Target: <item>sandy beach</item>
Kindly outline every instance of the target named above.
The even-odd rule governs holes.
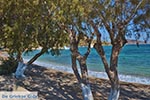
[[[35,65],[33,65],[28,67],[25,73],[26,74],[26,78],[17,80],[13,75],[4,76],[0,76],[0,91],[26,91],[24,90],[31,91],[36,91],[38,92],[39,100],[82,100],[82,93],[79,85],[74,75],[69,73],[58,71]],[[146,85],[134,83],[119,82],[121,83],[121,92],[119,100],[150,100],[150,85]],[[91,77],[90,78],[90,82],[92,90],[94,96],[94,100],[107,100],[107,96],[109,95],[110,87],[109,82],[108,80]]]

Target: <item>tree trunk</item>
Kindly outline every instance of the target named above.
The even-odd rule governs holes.
[[[113,82],[111,82],[111,89],[110,94],[108,100],[118,100],[119,98],[120,93],[120,89],[119,80],[117,72],[114,77]]]
[[[110,67],[111,81],[112,79],[111,84],[111,89],[110,94],[108,100],[118,100],[119,99],[120,91],[119,79],[118,74],[117,68],[118,60],[119,53],[121,49],[121,45],[117,44],[118,45],[113,45],[112,50],[110,62]]]
[[[22,53],[20,50],[17,54],[16,58],[18,62],[23,62]]]
[[[27,66],[22,62],[18,62],[18,64],[15,74],[16,78],[24,78],[25,77],[24,72]]]
[[[42,50],[38,53],[31,59],[27,62],[27,65],[30,65],[36,60],[43,54],[45,53],[47,49],[42,48]]]
[[[27,64],[24,64],[22,59],[20,62],[19,60],[18,64],[15,74],[16,78],[24,78],[25,77],[24,73],[26,68],[27,68],[27,66],[31,65],[36,59],[37,61],[37,57],[38,58],[43,54],[44,54],[47,49],[45,49],[43,48],[39,53],[35,55],[32,59],[27,62]],[[17,56],[17,57],[21,58],[21,55]]]
[[[90,86],[90,84],[87,84],[87,85],[83,83],[81,83],[82,92],[83,98],[85,100],[94,100],[93,97],[92,92]]]
[[[93,97],[89,82],[88,75],[87,67],[86,63],[86,59],[83,58],[85,57],[80,56],[80,58],[78,58],[79,63],[81,71],[82,78],[81,89],[82,87],[82,92],[84,100],[93,100]]]
[[[79,73],[77,68],[76,59],[76,55],[75,57],[72,53],[71,57],[72,61],[72,68],[77,79],[80,84],[82,81]]]
[[[88,76],[86,62],[81,60],[78,60],[80,65],[81,70],[82,78],[80,76],[78,72],[78,70],[76,64],[76,58],[75,54],[73,55],[74,54],[71,55],[72,61],[72,68],[77,79],[81,86],[83,98],[83,100],[94,100],[93,97],[89,82],[87,76]]]
[[[95,44],[94,47],[99,55],[100,55],[101,58],[105,68],[105,70],[110,80],[111,84],[111,89],[110,94],[108,98],[108,100],[118,100],[120,92],[120,88],[118,75],[117,68],[116,69],[118,61],[118,57],[120,49],[119,47],[118,49],[118,46],[112,48],[111,58],[110,63],[110,68],[109,66],[106,59],[104,51],[101,44]]]
[[[23,63],[22,53],[19,51],[16,58],[17,58],[18,64],[15,74],[16,78],[24,78],[25,77],[24,72],[27,66]]]
[[[88,49],[87,54],[86,52],[85,57],[81,55],[78,51],[78,46],[80,39],[77,40],[76,38],[76,34],[75,32],[70,30],[71,31],[67,31],[70,33],[70,48],[71,54],[72,64],[72,68],[76,77],[78,81],[81,86],[83,98],[83,100],[93,100],[93,97],[89,83],[88,79],[87,75],[88,76],[86,61],[87,57],[88,56],[90,51],[88,47]],[[81,75],[80,75],[78,71],[76,62],[78,59],[79,65],[80,63]],[[82,79],[81,77],[82,74]]]
[[[108,100],[118,100],[119,98],[120,93],[120,89],[118,84],[115,84],[113,87],[111,84],[111,89],[110,94]]]

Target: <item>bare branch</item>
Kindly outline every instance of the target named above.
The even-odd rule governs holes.
[[[76,77],[80,83],[81,81],[82,83],[81,79],[82,81],[80,74],[79,74],[76,62],[76,55],[75,57],[72,53],[71,57],[72,63],[72,68]]]
[[[93,35],[89,38],[88,39],[88,44],[87,51],[84,55],[84,59],[88,59],[87,58],[90,53],[91,49],[91,43],[93,39]]]
[[[106,21],[106,20],[102,13],[95,9],[100,16],[101,19],[103,23],[109,34],[111,41],[112,45],[114,42],[114,33],[112,29],[110,27]]]
[[[93,27],[95,32],[94,33],[97,37],[97,43],[94,44],[94,47],[100,56],[104,65],[106,72],[110,80],[113,81],[112,78],[110,70],[109,65],[106,58],[105,52],[102,45],[101,38],[101,33],[99,33],[98,29],[94,24],[92,21],[90,23],[92,27]]]
[[[145,0],[141,0],[138,5],[137,5],[135,9],[132,13],[127,20],[124,21],[124,25],[127,25],[136,14],[137,11],[143,2]]]

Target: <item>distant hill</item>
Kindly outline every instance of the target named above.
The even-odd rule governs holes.
[[[135,40],[129,40],[128,38],[127,43],[128,44],[137,44],[137,41]],[[87,42],[86,42],[82,40],[81,40],[79,45],[82,46],[87,46]],[[139,44],[146,44],[150,44],[150,41],[149,41],[146,43],[144,42],[146,41],[138,41]],[[111,43],[109,42],[102,41],[102,44],[105,45],[111,45]],[[93,40],[91,44],[92,46],[93,48],[93,46],[96,42],[96,40]]]
[[[137,44],[137,41],[135,40],[126,40],[128,41],[127,44]],[[144,42],[146,41],[138,41],[139,44],[150,44],[150,42],[146,43]]]

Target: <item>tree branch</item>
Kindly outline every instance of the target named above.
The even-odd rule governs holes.
[[[91,49],[91,43],[93,39],[93,34],[90,38],[89,40],[88,38],[88,44],[87,51],[84,55],[84,57],[83,55],[84,59],[88,59],[87,58],[90,53]]]
[[[107,20],[100,11],[98,11],[95,9],[98,14],[99,14],[102,21],[109,34],[111,41],[112,45],[114,42],[114,33],[111,29],[107,22],[105,21]]]
[[[98,28],[93,24],[95,23],[91,22],[90,23],[94,29],[95,32],[93,33],[96,35],[97,39],[97,43],[94,44],[94,47],[101,58],[104,65],[105,70],[111,82],[112,80],[113,82],[112,77],[110,71],[110,70],[105,54],[105,52],[102,45],[101,38],[101,33],[99,33]]]
[[[34,56],[34,57],[30,59],[27,63],[27,66],[30,65],[36,60],[49,49],[46,47],[47,48],[43,47],[40,52],[35,55]]]
[[[128,18],[124,21],[124,25],[126,25],[130,22],[128,21],[132,21],[130,20],[135,16],[138,9],[140,7],[144,0],[141,0],[138,5],[137,5],[135,9],[129,17],[130,18]]]

